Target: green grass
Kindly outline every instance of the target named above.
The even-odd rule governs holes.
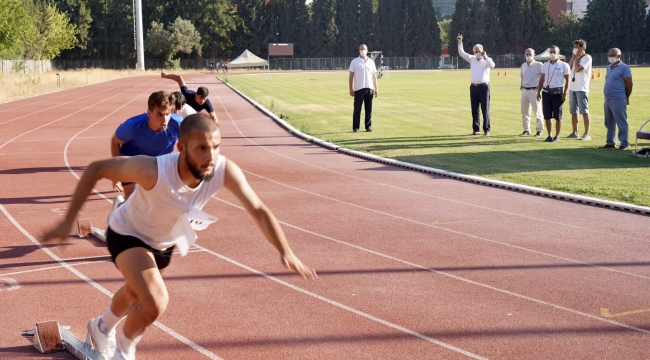
[[[519,69],[508,69],[508,76],[504,77],[502,68],[500,78],[493,70],[491,85],[491,137],[472,136],[469,94],[469,73],[465,71],[427,72],[393,72],[385,79],[379,80],[380,95],[373,103],[373,133],[352,133],[352,99],[348,93],[348,72],[272,74],[269,80],[260,75],[231,75],[229,83],[286,120],[301,131],[345,147],[407,162],[473,175],[599,198],[650,206],[650,159],[636,158],[630,152],[596,148],[605,143],[603,108],[604,69],[600,77],[591,82],[590,101],[592,142],[561,138],[559,143],[545,143],[542,138],[517,136],[522,130],[519,100]],[[633,68],[634,89],[628,111],[630,142],[634,142],[636,131],[643,122],[650,118],[650,68]],[[564,107],[562,138],[571,132],[571,120],[567,103]],[[584,131],[581,117],[579,131]]]

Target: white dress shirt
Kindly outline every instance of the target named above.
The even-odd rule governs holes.
[[[353,90],[356,91],[366,88],[374,90],[373,76],[376,71],[375,62],[370,57],[366,57],[365,61],[360,57],[356,57],[351,63],[349,69],[350,72],[354,73],[354,79]]]
[[[464,51],[462,43],[458,45],[458,52],[461,57],[470,63],[471,72],[470,79],[471,83],[475,84],[490,83],[490,69],[495,67],[494,61],[486,55],[479,60],[478,61],[475,55],[470,55],[465,52]]]

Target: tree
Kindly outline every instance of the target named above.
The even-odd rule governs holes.
[[[336,0],[314,0],[312,3],[312,19],[310,25],[312,56],[325,57],[336,56],[337,46],[337,39],[339,31],[336,22],[336,13],[335,4]]]
[[[420,56],[439,55],[441,51],[440,31],[433,4],[431,0],[412,0],[408,2],[406,10],[404,13],[404,22],[405,26],[404,37],[401,42],[404,46],[403,54],[410,56]]]
[[[34,24],[32,17],[28,8],[24,2],[20,0],[0,0],[0,58],[6,58],[13,59],[21,57],[23,50],[23,45],[32,41],[37,35],[37,30]]]
[[[236,9],[231,4],[231,0],[185,0],[187,4],[183,6],[188,13],[183,18],[191,20],[201,35],[201,44],[202,52],[214,57],[218,54],[223,54],[227,49],[231,49],[233,45],[232,40],[237,27],[236,21],[237,17]]]
[[[145,39],[145,48],[155,56],[162,55],[164,56],[165,60],[170,60],[172,56],[171,49],[171,34],[168,30],[164,29],[163,24],[156,21],[152,21],[150,29],[147,31],[147,35]]]
[[[265,11],[266,9],[264,0],[238,0],[236,4],[237,12],[237,28],[233,36],[233,43],[235,52],[240,53],[247,49],[256,54],[262,57],[266,57],[268,51],[267,47],[268,37],[268,25]]]
[[[452,38],[451,33],[451,19],[444,19],[446,20],[439,21],[438,24],[440,31],[440,37],[442,46],[448,47],[451,39]]]
[[[556,45],[560,48],[560,53],[567,54],[571,54],[573,46],[573,41],[581,38],[582,29],[581,22],[577,14],[561,11],[558,16],[558,24],[553,27],[550,39],[551,44],[547,46]],[[589,44],[591,48],[591,44]]]
[[[473,31],[470,30],[473,29],[472,19],[471,16],[473,12],[472,7],[474,0],[457,0],[455,6],[455,10],[452,16],[448,46],[450,55],[458,56],[457,43],[456,37],[459,33],[463,32],[463,40],[466,45],[472,43]]]
[[[38,35],[25,44],[25,57],[33,59],[53,59],[58,56],[62,50],[74,48],[78,42],[75,36],[76,30],[75,26],[71,23],[66,15],[58,10],[55,5],[44,1],[37,1],[31,5],[32,20],[38,32]]]
[[[288,41],[294,44],[294,52],[295,56],[306,56],[310,51],[310,47],[307,42],[308,34],[305,30],[307,29],[309,22],[309,15],[305,0],[289,0],[287,6],[289,15],[291,19],[289,26]]]
[[[530,0],[530,14],[528,17],[530,20],[529,26],[533,29],[529,39],[529,44],[525,47],[529,47],[541,52],[549,46],[549,42],[552,23],[548,1],[549,0]]]
[[[180,16],[170,25],[169,30],[171,34],[171,46],[172,52],[179,52],[189,54],[193,51],[196,51],[199,56],[201,53],[201,36],[196,30],[191,21],[182,19]]]

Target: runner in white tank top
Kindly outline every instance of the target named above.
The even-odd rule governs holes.
[[[283,265],[293,270],[304,278],[316,279],[316,272],[303,264],[293,253],[277,220],[248,184],[242,171],[235,163],[219,155],[221,136],[218,125],[206,114],[194,114],[186,118],[181,125],[178,147],[179,153],[156,158],[147,156],[119,157],[93,162],[86,169],[77,186],[65,218],[58,226],[44,236],[44,243],[56,239],[60,242],[69,237],[76,215],[99,179],[105,178],[116,181],[137,183],[136,189],[132,196],[110,216],[107,242],[114,262],[125,278],[125,285],[116,292],[105,314],[88,322],[88,334],[105,358],[122,359],[135,359],[135,348],[143,333],[165,310],[168,302],[168,294],[159,269],[168,265],[173,247],[186,250],[196,238],[190,224],[198,212],[219,189],[224,187],[233,193],[256,222],[270,243],[279,251]],[[119,338],[114,337],[116,325],[126,316],[126,322]]]

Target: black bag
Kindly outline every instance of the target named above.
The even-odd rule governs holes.
[[[563,93],[563,88],[561,87],[553,88],[547,87],[546,90],[549,94],[550,95],[562,95]]]

